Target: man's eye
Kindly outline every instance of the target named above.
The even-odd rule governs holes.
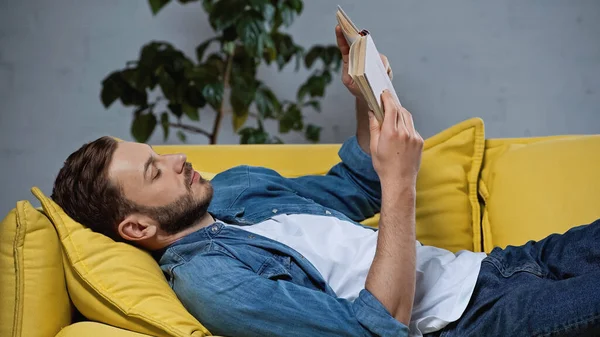
[[[161,170],[157,170],[157,172],[153,178],[152,180],[155,180],[159,178],[161,174]]]

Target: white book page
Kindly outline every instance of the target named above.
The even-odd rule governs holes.
[[[381,95],[385,89],[390,91],[395,99],[400,103],[398,97],[375,45],[370,34],[366,36],[365,61],[365,75],[381,109],[383,112],[383,107],[381,99]]]
[[[359,31],[355,24],[351,21],[348,15],[344,12],[342,8],[338,4],[338,11],[336,15],[339,25],[342,27],[342,31],[350,46],[357,40]],[[351,27],[346,27],[341,20],[344,20]],[[349,33],[344,28],[344,27],[351,30]]]

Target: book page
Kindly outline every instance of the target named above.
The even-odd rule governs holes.
[[[344,35],[349,44],[352,45],[359,37],[359,31],[355,24],[351,21],[348,15],[344,12],[342,8],[338,4],[338,10],[336,14],[336,17]]]
[[[366,36],[365,61],[365,68],[364,70],[365,76],[382,111],[383,111],[383,107],[381,99],[381,94],[386,89],[390,91],[395,99],[400,103],[398,97],[379,54],[370,34]]]

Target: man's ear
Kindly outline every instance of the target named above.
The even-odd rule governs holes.
[[[133,214],[126,217],[118,226],[118,232],[121,237],[126,240],[136,242],[145,241],[153,237],[157,234],[157,224],[153,221],[147,217],[142,215],[137,214]]]

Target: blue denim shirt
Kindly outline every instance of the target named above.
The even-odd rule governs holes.
[[[407,336],[409,328],[392,317],[383,305],[368,290],[363,289],[353,302],[338,297],[311,263],[292,248],[271,239],[216,222],[185,237],[168,247],[160,259],[160,264],[171,286],[188,311],[206,326],[213,334],[231,336],[307,336],[316,333],[322,336]],[[336,165],[324,176],[306,176],[295,178],[284,178],[274,171],[266,168],[239,166],[219,174],[211,181],[215,192],[209,211],[215,218],[228,224],[249,225],[259,223],[277,214],[309,214],[335,217],[356,223],[372,216],[380,210],[381,190],[379,179],[373,168],[370,156],[363,152],[354,136],[344,143],[339,152],[342,161]]]

